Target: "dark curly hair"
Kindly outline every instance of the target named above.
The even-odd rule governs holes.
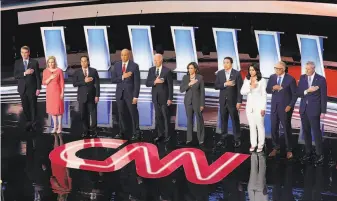
[[[262,78],[262,75],[260,69],[259,64],[255,63],[253,63],[249,66],[248,71],[248,73],[246,77],[249,81],[251,76],[250,73],[250,67],[253,67],[256,72],[257,79],[259,82]]]
[[[196,71],[196,72],[194,73],[199,74],[199,67],[197,63],[195,62],[190,62],[187,66],[187,72],[189,75],[189,71],[188,70],[190,65],[192,65]]]

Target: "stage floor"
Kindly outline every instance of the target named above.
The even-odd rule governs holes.
[[[47,132],[51,129],[45,126],[48,118],[45,114],[45,102],[38,102],[38,112],[39,129],[35,132],[25,132],[21,106],[17,104],[2,103],[1,122],[1,153],[2,193],[4,201],[48,200],[46,201],[58,200],[119,200],[124,201],[129,200],[156,201],[162,200],[179,201],[230,200],[237,201],[249,199],[248,187],[250,183],[261,182],[254,187],[264,186],[263,182],[266,178],[264,193],[266,200],[280,200],[284,201],[301,200],[337,200],[337,172],[335,162],[337,158],[337,140],[326,138],[324,142],[325,160],[323,167],[315,167],[311,165],[302,165],[297,159],[303,155],[303,145],[296,145],[298,135],[293,135],[295,147],[294,152],[295,157],[293,161],[286,161],[284,149],[278,159],[267,159],[264,153],[251,155],[249,153],[249,131],[242,127],[243,145],[236,150],[232,145],[232,137],[228,138],[228,147],[213,148],[219,137],[213,127],[206,127],[206,147],[202,149],[210,165],[222,155],[229,152],[248,154],[249,158],[231,172],[219,182],[208,185],[200,185],[188,181],[182,167],[165,177],[157,179],[149,178],[143,178],[137,175],[135,163],[130,163],[120,170],[112,172],[97,172],[61,167],[50,162],[49,154],[54,148],[67,143],[81,140],[81,126],[78,111],[71,107],[71,128],[65,128],[61,135],[52,135]],[[185,139],[185,131],[173,131],[174,126],[172,123],[172,141],[167,144],[161,143],[156,145],[161,158],[178,149],[187,148],[179,143]],[[90,148],[77,153],[78,157],[94,160],[103,160],[116,152],[116,150],[107,148]],[[110,139],[118,132],[117,128],[99,127],[99,140]],[[151,143],[155,132],[143,130],[143,141]],[[258,168],[262,170],[266,164],[266,174],[262,171],[255,174],[250,173]],[[270,150],[271,140],[267,139],[268,154]],[[194,171],[186,167],[185,171]],[[199,149],[197,145],[193,148]]]

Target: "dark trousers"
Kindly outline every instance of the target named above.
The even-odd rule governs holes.
[[[307,112],[305,110],[304,114],[301,114],[301,121],[303,132],[305,142],[306,152],[308,154],[310,154],[312,150],[312,132],[313,132],[315,143],[316,149],[316,153],[317,155],[321,155],[323,154],[322,145],[322,132],[320,128],[320,116],[308,116]]]
[[[97,126],[97,104],[92,100],[91,100],[84,103],[79,103],[80,105],[81,121],[82,119],[83,130],[84,132],[88,132],[90,128],[90,130],[96,130]],[[91,118],[91,127],[90,124],[90,116]]]
[[[158,132],[158,137],[164,136],[167,137],[169,136],[169,131],[170,119],[169,110],[167,104],[153,103],[154,104],[155,114],[155,119]]]
[[[34,124],[36,120],[37,110],[37,97],[35,93],[27,93],[27,92],[23,94],[20,94],[21,102],[22,102],[23,112],[27,122],[27,124]]]
[[[282,124],[284,132],[286,148],[287,151],[291,152],[292,150],[292,143],[291,139],[292,135],[291,118],[292,118],[293,109],[292,108],[289,112],[285,112],[285,108],[281,107],[277,104],[276,105],[276,110],[273,112],[272,110],[271,117],[271,130],[272,136],[273,148],[278,150],[280,149],[279,134],[279,127],[280,123]]]
[[[200,110],[200,106],[197,104],[185,104],[185,108],[187,117],[187,140],[188,142],[192,141],[193,137],[193,129],[194,113],[196,117],[197,129],[197,136],[199,143],[204,143],[205,132],[204,129],[204,121],[202,113]]]
[[[236,140],[240,140],[241,134],[240,125],[240,121],[238,111],[236,107],[236,104],[235,106],[231,106],[226,103],[224,104],[220,104],[221,125],[221,131],[222,137],[220,138],[224,139],[227,136],[228,132],[228,123],[229,115],[230,115],[232,122],[233,132],[235,141]]]
[[[133,135],[138,134],[140,133],[139,124],[139,115],[137,107],[137,104],[132,104],[132,99],[129,99],[125,98],[123,94],[122,94],[121,98],[116,100],[117,102],[118,111],[119,119],[119,126],[121,134],[125,134],[126,128],[126,123],[124,120],[124,107],[125,103],[131,116],[132,122],[132,133]]]

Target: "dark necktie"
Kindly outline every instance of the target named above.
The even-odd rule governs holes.
[[[124,74],[126,70],[126,66],[124,62],[122,69],[122,71]]]
[[[84,69],[84,76],[87,77],[87,69]]]
[[[156,72],[156,76],[159,76],[159,68],[157,68]]]
[[[26,71],[28,66],[28,61],[26,59],[24,62],[24,67]]]
[[[277,85],[281,85],[281,81],[282,77],[278,77]]]

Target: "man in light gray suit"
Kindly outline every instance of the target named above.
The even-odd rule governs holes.
[[[204,122],[202,112],[204,108],[205,104],[205,90],[204,85],[203,76],[199,74],[199,69],[197,63],[191,62],[188,66],[188,75],[184,75],[180,88],[181,93],[186,92],[185,95],[184,101],[187,118],[187,139],[186,144],[190,144],[192,140],[193,126],[193,122],[194,114],[196,115],[197,131],[197,137],[199,141],[199,144],[202,148],[204,145],[204,139],[205,135],[204,130]]]
[[[249,181],[248,186],[248,193],[250,201],[268,201],[267,187],[266,184],[266,158],[263,152],[258,153],[254,152],[253,152],[251,156],[251,169]]]

